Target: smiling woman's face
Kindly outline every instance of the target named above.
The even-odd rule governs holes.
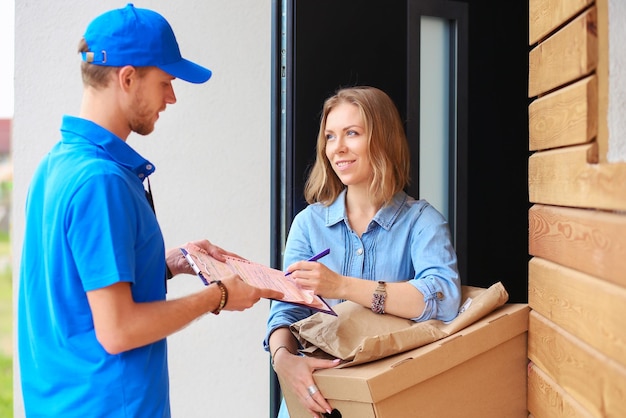
[[[373,173],[370,161],[368,147],[368,135],[363,118],[357,106],[349,103],[341,103],[329,112],[327,116],[325,129],[326,145],[325,149],[327,157],[334,171],[345,186],[370,185]]]

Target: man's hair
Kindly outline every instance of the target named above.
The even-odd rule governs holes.
[[[97,65],[82,61],[81,64],[81,73],[84,86],[89,86],[97,89],[106,87],[110,81],[112,73],[116,73],[123,67]],[[78,48],[78,53],[80,54],[84,52],[91,52],[84,38],[82,38],[79,43]],[[141,76],[142,78],[150,67],[135,67],[140,78]]]
[[[103,88],[107,86],[109,82],[111,73],[119,71],[119,67],[94,65],[82,60],[81,65],[81,73],[84,86],[90,86],[96,88]],[[78,53],[80,54],[84,52],[91,52],[84,38],[82,38],[79,43],[78,48]]]
[[[325,133],[328,114],[340,104],[348,103],[357,107],[363,119],[367,133],[368,150],[373,171],[373,180],[370,187],[370,195],[375,202],[383,205],[389,203],[394,195],[409,184],[410,176],[410,160],[409,149],[402,121],[395,105],[388,95],[375,87],[362,86],[341,89],[324,102],[317,142],[316,160],[307,180],[304,193],[305,199],[309,204],[319,202],[329,205],[336,199],[345,187],[335,173],[326,155],[325,149],[327,140]]]

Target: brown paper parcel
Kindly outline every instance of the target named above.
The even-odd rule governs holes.
[[[506,303],[509,296],[502,284],[498,282],[487,289],[462,285],[462,305],[459,315],[449,323],[437,320],[417,322],[387,314],[383,315],[375,314],[369,309],[350,301],[343,302],[333,307],[338,316],[317,313],[291,325],[290,329],[303,347],[301,351],[306,355],[325,358],[332,357],[341,359],[342,363],[338,368],[365,363],[417,348],[446,337],[472,324]]]

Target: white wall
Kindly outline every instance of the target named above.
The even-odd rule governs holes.
[[[623,0],[608,0],[609,27],[609,103],[608,112],[609,146],[607,158],[607,162],[626,162],[626,118],[624,118],[624,110],[626,107],[626,80],[623,76],[626,66],[626,51],[623,46],[623,44],[626,34],[626,28],[623,24],[626,13],[626,2]],[[610,24],[614,22],[618,24]]]
[[[131,136],[127,142],[155,164],[157,171],[151,178],[157,214],[169,247],[192,239],[207,238],[223,247],[255,261],[269,264],[270,124],[270,72],[271,2],[256,0],[187,0],[183,2],[160,0],[145,0],[134,5],[157,10],[167,18],[174,29],[183,55],[212,69],[214,74],[208,83],[198,86],[176,80],[174,88],[179,101],[162,114],[154,133],[146,137]],[[40,158],[59,138],[58,128],[63,114],[77,114],[81,97],[81,85],[77,44],[88,22],[103,11],[125,6],[124,1],[94,0],[35,1],[16,0],[15,97],[13,142],[14,176],[13,236],[14,281],[17,285],[24,221],[24,200],[30,178]],[[169,339],[173,416],[186,418],[205,417],[253,418],[269,416],[269,381],[268,356],[261,348],[269,302],[263,300],[251,310],[203,317]],[[170,281],[169,298],[201,289],[201,282],[193,276],[183,276]],[[18,371],[16,367],[15,417],[23,417]]]

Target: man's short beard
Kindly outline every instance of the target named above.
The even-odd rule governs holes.
[[[139,92],[135,98],[135,102],[133,108],[133,114],[129,122],[130,130],[140,135],[147,135],[153,132],[155,127],[155,123],[152,120],[150,112],[149,113],[148,108],[143,101],[142,97]]]
[[[133,123],[131,120],[131,131],[143,136],[148,135],[154,131],[154,124],[149,125],[145,123],[137,122],[139,123]]]

